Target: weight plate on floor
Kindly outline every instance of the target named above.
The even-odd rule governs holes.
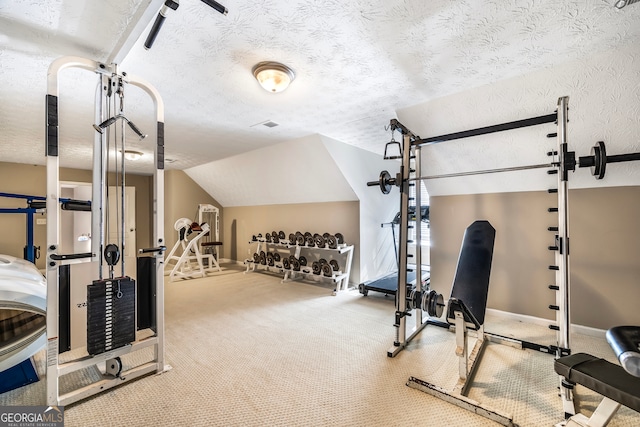
[[[305,238],[305,242],[307,246],[312,247],[314,246],[314,240],[313,236],[306,236]]]
[[[315,261],[312,264],[312,272],[315,274],[319,275],[321,272],[321,266],[319,262]]]
[[[337,261],[332,259],[332,260],[329,261],[329,265],[332,267],[333,271],[337,271],[339,270],[339,266]]]
[[[341,233],[337,233],[336,232],[335,237],[337,240],[338,244],[344,244],[344,237]]]
[[[274,252],[274,260],[275,262],[279,262],[281,259],[281,258],[280,254],[276,252],[275,254]]]
[[[300,234],[296,236],[296,244],[299,246],[304,246],[305,244],[305,239],[304,235]]]
[[[299,260],[298,260],[294,258],[291,262],[291,266],[294,271],[300,271],[300,264]]]
[[[301,266],[305,266],[307,265],[307,261],[306,257],[302,256],[300,256],[299,261]]]
[[[329,248],[332,249],[337,249],[337,244],[338,246],[337,240],[334,235],[330,235],[327,239],[327,243]]]
[[[283,258],[282,260],[283,264],[283,268],[285,269],[289,269],[290,267],[290,263],[289,258]]]
[[[285,232],[281,230],[282,231],[279,231],[278,235],[281,240],[285,239],[286,237]]]
[[[331,265],[327,264],[323,264],[321,269],[324,276],[327,277],[331,277],[333,273],[333,269],[332,269]]]
[[[320,234],[316,234],[314,237],[315,242],[316,246],[320,248],[324,248],[326,244],[325,238],[321,235]]]

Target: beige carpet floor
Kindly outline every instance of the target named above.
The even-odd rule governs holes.
[[[471,426],[494,426],[498,424],[406,386],[409,377],[414,376],[446,388],[454,386],[457,376],[457,359],[454,355],[455,334],[431,325],[393,360],[385,355],[394,338],[393,317],[394,299],[372,292],[366,298],[353,290],[332,296],[332,287],[308,283],[280,283],[279,277],[258,273],[245,274],[227,265],[225,272],[206,278],[166,283],[166,361],[173,369],[165,373],[144,378],[65,408],[66,426]],[[490,343],[482,359],[470,397],[514,416],[514,421],[521,426],[551,426],[563,418],[557,387],[558,379],[553,370],[553,357],[542,353]],[[546,328],[488,315],[485,325],[488,331],[540,343],[553,342],[553,333]],[[0,405],[45,404],[44,380],[0,396]],[[615,359],[604,339],[573,334],[573,351],[586,351],[597,356]],[[612,427],[640,426],[640,414],[623,407],[611,423]],[[579,386],[580,406],[589,414],[598,404],[601,397]],[[91,378],[92,373],[88,372],[78,377],[67,378],[66,388]],[[143,354],[125,360],[125,366],[145,358]],[[41,354],[37,360],[41,371],[43,363]]]

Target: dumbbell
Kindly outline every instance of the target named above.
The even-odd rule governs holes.
[[[329,261],[329,265],[332,267],[333,271],[337,271],[339,270],[339,266],[337,261],[332,259],[332,260]]]
[[[281,230],[280,232],[279,230],[278,236],[280,240],[284,240],[286,237],[285,232]]]
[[[328,247],[331,249],[337,249],[338,243],[336,237],[332,235],[329,235],[327,239],[326,239]]]
[[[258,253],[254,253],[253,256],[253,262],[257,264],[258,263],[260,262],[260,255]]]
[[[273,256],[274,257],[274,261],[276,262],[280,262],[281,258],[280,254],[281,253],[275,252]]]
[[[314,245],[314,236],[309,233],[306,233],[305,236],[305,242],[308,247],[313,247]]]
[[[314,237],[315,245],[319,248],[323,248],[326,246],[326,242],[325,237],[319,234],[315,234]]]
[[[283,264],[283,268],[286,269],[290,269],[290,261],[288,257],[284,257],[282,260]]]
[[[336,239],[338,244],[344,244],[344,236],[340,233],[336,233],[335,236]]]
[[[260,264],[265,265],[267,264],[266,253],[263,251],[261,251],[260,254]]]

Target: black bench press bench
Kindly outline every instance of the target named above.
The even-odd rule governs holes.
[[[565,418],[569,418],[556,426],[575,427],[579,426],[600,427],[606,426],[622,404],[640,413],[640,327],[632,326],[618,326],[607,331],[606,337],[622,366],[610,362],[584,353],[578,353],[562,357],[555,361],[554,366],[555,372],[564,377],[563,386],[563,399],[565,403]],[[575,384],[579,384],[600,394],[605,397],[589,419],[583,414],[575,414],[572,395]]]

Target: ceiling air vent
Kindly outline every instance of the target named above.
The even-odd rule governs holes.
[[[256,127],[260,125],[262,125],[271,128],[278,126],[280,125],[270,120],[265,120],[267,121],[260,122],[252,125],[249,127]]]

